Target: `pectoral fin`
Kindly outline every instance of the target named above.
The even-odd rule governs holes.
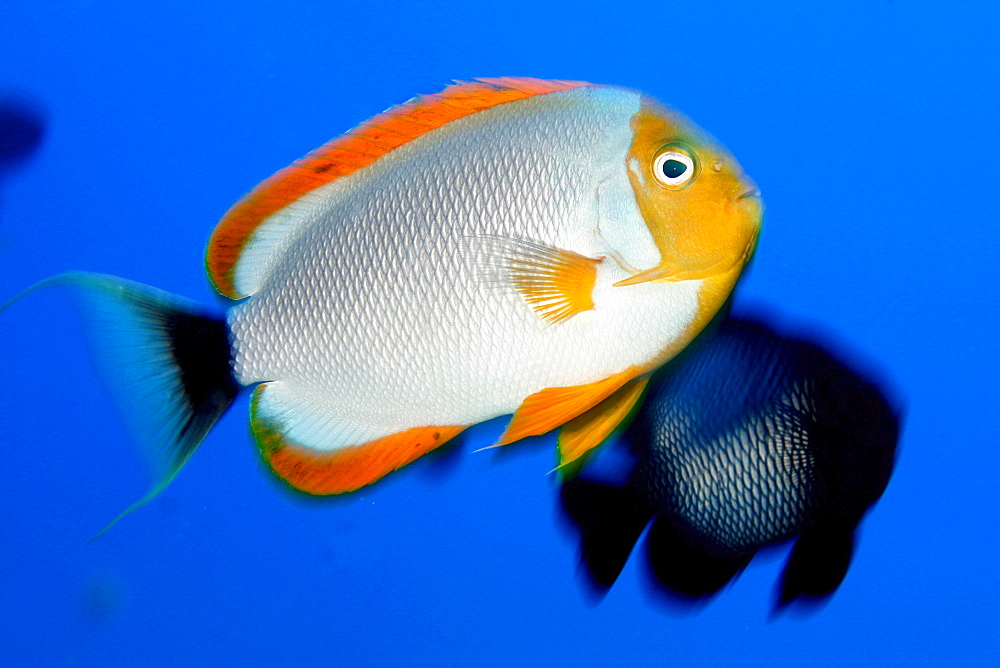
[[[590,258],[571,251],[533,242],[500,237],[483,237],[472,238],[478,252],[483,254],[488,274],[503,283],[511,286],[542,319],[550,323],[558,323],[567,320],[577,314],[594,308],[593,291],[597,274],[597,266],[604,258]]]

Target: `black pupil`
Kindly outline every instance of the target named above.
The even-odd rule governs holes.
[[[669,159],[663,162],[662,170],[665,176],[671,179],[675,179],[684,174],[687,169],[687,165],[679,160],[673,159]]]

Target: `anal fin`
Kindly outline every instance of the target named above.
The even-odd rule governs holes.
[[[268,386],[264,383],[255,390],[251,404],[251,426],[263,457],[272,470],[290,485],[301,491],[316,495],[330,495],[351,492],[376,481],[446,443],[464,430],[467,426],[425,426],[412,428],[361,444],[329,449],[322,449],[294,441],[286,436],[286,426],[262,412],[260,399]]]
[[[638,367],[631,367],[623,371],[591,384],[546,389],[528,396],[514,414],[512,419],[497,445],[505,445],[530,436],[541,435],[564,424],[586,412],[610,396],[640,373]]]
[[[612,433],[629,415],[640,400],[649,380],[648,375],[628,381],[609,397],[593,408],[563,425],[558,436],[558,449],[561,468],[575,462],[605,441]]]

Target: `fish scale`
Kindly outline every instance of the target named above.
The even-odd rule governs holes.
[[[752,383],[751,398],[734,402],[725,396],[716,397],[717,405],[742,416],[746,410],[756,419],[744,422],[704,415],[704,404],[698,400],[656,403],[646,419],[650,425],[669,425],[664,429],[650,428],[649,456],[638,474],[660,502],[664,511],[678,515],[710,543],[737,552],[788,536],[798,527],[812,519],[808,502],[812,491],[807,483],[812,477],[812,462],[803,439],[806,429],[795,416],[783,413],[756,415],[757,407],[772,401],[775,388],[781,389],[788,370],[764,356],[755,362],[743,355],[736,368],[761,369],[759,382]],[[719,419],[719,427],[704,429],[706,420],[714,422]]]

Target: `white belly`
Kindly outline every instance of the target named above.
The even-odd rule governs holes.
[[[275,412],[296,416],[288,437],[306,443],[329,443],[331,448],[359,444],[414,427],[433,425],[470,425],[513,412],[526,397],[545,388],[590,384],[634,366],[647,364],[684,331],[697,312],[700,281],[612,287],[624,274],[614,265],[605,261],[599,268],[593,309],[556,324],[545,323],[515,292],[463,275],[453,280],[454,297],[437,304],[431,300],[408,299],[405,283],[392,295],[374,295],[353,305],[358,310],[321,310],[307,318],[277,311],[260,295],[234,308],[230,318],[237,355],[237,376],[243,384],[280,380],[280,391],[266,395],[283,405]]]

